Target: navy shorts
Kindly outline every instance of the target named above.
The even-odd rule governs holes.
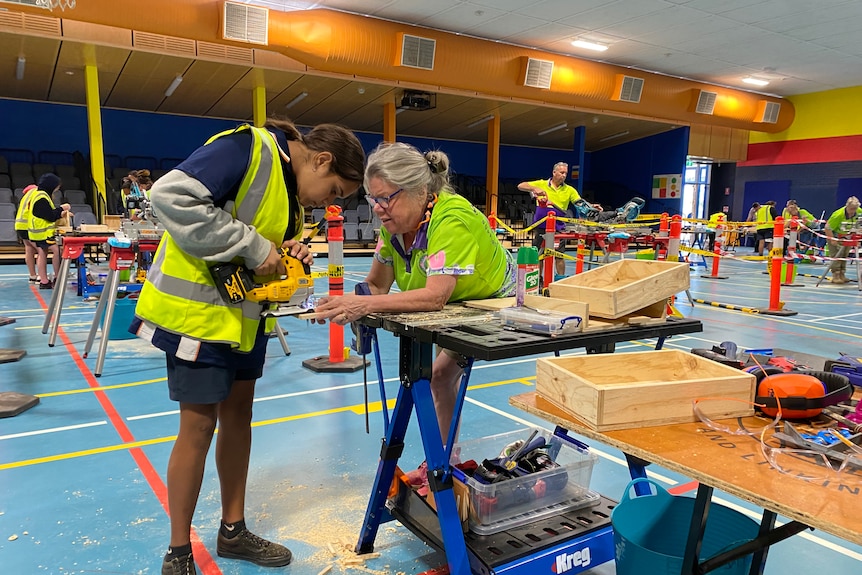
[[[45,240],[30,240],[37,248],[48,250],[51,246],[56,246],[56,239],[52,237]]]
[[[17,229],[16,234],[19,239],[23,241],[25,241],[29,240],[29,235],[28,230],[24,230]]]
[[[216,404],[227,399],[236,380],[255,380],[262,376],[269,336],[263,332],[263,320],[260,328],[252,351],[248,353],[240,353],[228,350],[225,354],[225,366],[199,362],[192,362],[181,359],[171,354],[166,354],[167,377],[170,399],[181,403],[202,404]]]

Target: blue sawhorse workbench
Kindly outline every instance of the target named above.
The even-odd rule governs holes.
[[[656,349],[660,349],[667,336],[702,331],[701,321],[681,318],[670,318],[663,324],[644,326],[622,326],[604,330],[554,337],[504,330],[495,313],[451,304],[439,312],[375,315],[360,320],[363,326],[375,330],[375,353],[380,371],[376,342],[376,329],[383,329],[399,336],[399,363],[400,387],[391,420],[383,409],[386,429],[376,476],[356,549],[359,554],[372,552],[379,525],[395,518],[427,543],[446,553],[450,575],[525,575],[558,570],[561,561],[566,573],[575,574],[613,558],[613,538],[609,520],[595,523],[591,528],[576,525],[577,521],[563,521],[569,527],[550,533],[542,528],[536,530],[543,535],[519,538],[517,533],[507,532],[486,536],[463,533],[454,495],[450,455],[473,361],[505,359],[586,347],[588,353],[613,352],[616,342],[658,338]],[[446,445],[442,443],[431,396],[430,383],[435,344],[458,353],[465,357],[464,372]],[[428,467],[429,488],[436,502],[436,513],[423,501],[409,493],[389,497],[409,421],[415,409]],[[604,507],[608,514],[614,503],[603,498],[598,505]]]

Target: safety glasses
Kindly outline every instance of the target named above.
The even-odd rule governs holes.
[[[809,449],[781,448],[773,447],[767,444],[767,439],[764,432],[760,439],[761,452],[772,468],[785,475],[811,482],[823,483],[833,481],[858,484],[862,482],[862,449],[846,439],[847,451],[817,451]],[[835,433],[836,439],[841,434]]]
[[[766,419],[759,415],[754,416],[754,412],[758,407],[763,409],[764,405],[737,398],[712,397],[693,399],[693,412],[700,421],[709,428],[726,434],[748,436],[759,438],[766,431],[775,429],[781,418],[780,406],[774,420]],[[740,416],[741,411],[744,415]]]

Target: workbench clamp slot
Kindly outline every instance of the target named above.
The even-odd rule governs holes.
[[[429,485],[429,491],[436,493],[454,488],[453,487],[453,473],[447,473],[442,469],[429,470],[427,477]]]
[[[380,455],[380,460],[398,460],[402,455],[404,448],[404,443],[402,442],[391,445],[387,445],[385,437],[382,440],[382,445]]]

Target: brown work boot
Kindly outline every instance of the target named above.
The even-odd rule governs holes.
[[[835,271],[832,275],[831,283],[840,284],[845,284],[849,282],[845,275],[844,271]]]

